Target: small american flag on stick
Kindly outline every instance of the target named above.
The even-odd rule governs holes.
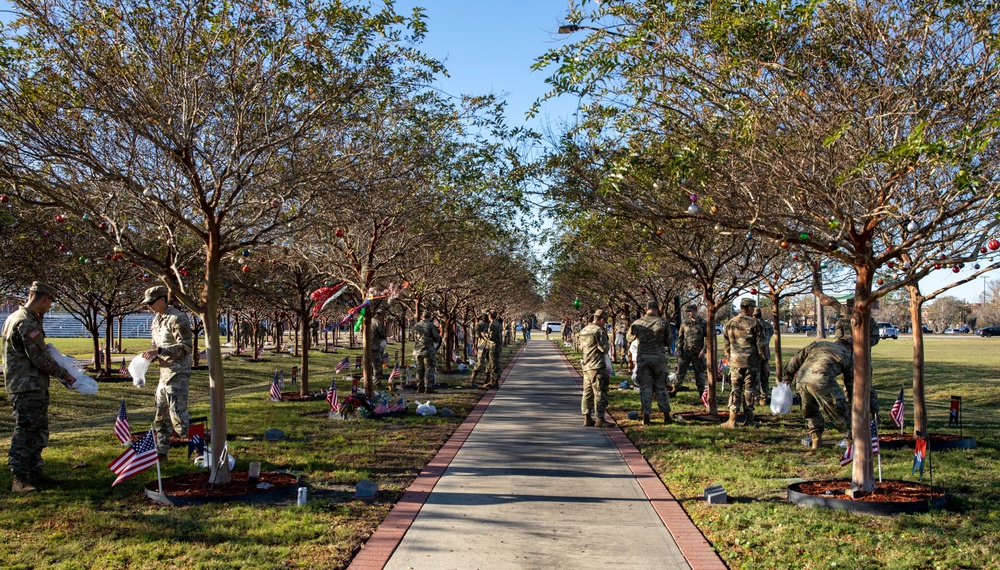
[[[707,410],[710,409],[710,398],[709,389],[707,385],[702,393],[701,397],[701,401]]]
[[[123,444],[131,442],[131,435],[129,423],[127,418],[125,402],[122,398],[117,418],[116,418],[113,431],[115,435],[119,440]]]
[[[872,453],[879,453],[880,448],[879,443],[879,437],[878,433],[877,420],[873,419],[870,424],[870,430]],[[847,449],[840,460],[840,465],[845,466],[853,461],[853,442],[848,444]]]
[[[119,368],[118,372],[120,376],[126,376],[127,374],[127,365],[124,357],[123,356],[122,362]]]
[[[373,413],[377,415],[384,414],[389,412],[389,407],[384,401],[380,401],[377,406],[373,409]]]
[[[890,417],[896,427],[903,428],[905,417],[904,392],[903,388],[901,388],[890,412]]]
[[[335,367],[335,373],[346,371],[350,369],[349,357],[344,357]]]
[[[281,390],[283,386],[283,380],[280,373],[276,371],[270,387],[270,392],[269,396],[270,400],[275,401],[281,401],[282,397],[281,394]]]
[[[109,465],[110,469],[118,476],[112,484],[112,487],[125,480],[145,470],[158,462],[157,452],[154,433],[152,429],[132,445]]]
[[[332,381],[326,397],[326,399],[330,406],[330,411],[335,412],[339,412],[340,406],[334,379],[334,381]]]

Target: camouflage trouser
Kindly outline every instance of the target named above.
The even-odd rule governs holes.
[[[489,382],[491,380],[493,367],[491,360],[491,355],[492,351],[486,347],[480,346],[478,349],[478,359],[472,370],[474,376],[481,374],[485,376],[485,382]]]
[[[418,388],[430,388],[434,386],[436,378],[436,355],[432,353],[427,355],[420,355],[416,356],[416,368],[417,384]]]
[[[681,387],[686,376],[689,364],[693,366],[696,385],[698,390],[699,394],[703,391],[706,385],[706,373],[707,365],[704,357],[700,357],[697,353],[687,352],[683,350],[679,352],[677,374],[674,386]]]
[[[384,361],[384,356],[380,349],[376,348],[372,348],[370,351],[370,359],[372,363],[375,379],[379,381],[382,377],[382,373]]]
[[[652,414],[652,400],[655,393],[659,410],[665,414],[670,413],[669,397],[666,390],[667,362],[665,358],[652,357],[641,355],[637,359],[637,370],[636,377],[640,388],[641,410],[643,414]]]
[[[850,437],[851,413],[846,397],[838,384],[834,383],[815,384],[811,383],[798,383],[797,388],[801,396],[803,417],[810,432],[824,430],[825,424],[824,418],[828,419],[837,429],[847,437]]]
[[[491,349],[490,359],[490,363],[492,367],[492,383],[499,383],[502,371],[501,368],[501,347],[497,344],[492,351]]]
[[[43,468],[42,452],[48,443],[49,437],[48,414],[49,394],[47,389],[9,394],[9,398],[12,404],[14,425],[10,448],[8,463],[13,475],[28,476],[33,472],[39,471]]]
[[[758,375],[759,371],[759,366],[755,363],[750,366],[742,367],[731,367],[732,391],[730,395],[728,408],[730,412],[739,412],[741,402],[745,413],[752,413],[760,392],[760,387]]]
[[[596,409],[596,414],[595,418],[603,418],[608,401],[607,393],[610,379],[605,370],[601,369],[583,371],[583,391],[581,403],[581,410],[583,414],[589,414]]]
[[[171,379],[169,384],[159,383],[155,395],[156,410],[153,423],[153,428],[157,436],[157,450],[159,454],[168,454],[171,434],[175,433],[182,438],[187,438],[189,422],[188,405],[188,393],[189,377],[176,376]]]
[[[760,388],[758,393],[762,397],[770,397],[770,392],[769,381],[770,369],[767,363],[762,362],[759,367],[759,371],[758,375]]]

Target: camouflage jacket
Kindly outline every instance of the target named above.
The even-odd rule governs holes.
[[[387,336],[385,324],[373,319],[371,322],[371,337],[373,344],[376,348],[379,347],[381,342],[387,340]]]
[[[169,306],[163,315],[157,314],[153,319],[151,326],[152,347],[158,349],[159,355],[157,359],[160,366],[160,383],[167,383],[175,377],[180,376],[189,376],[191,373],[193,345],[193,333],[188,316],[173,306]]]
[[[730,368],[739,368],[759,366],[761,362],[769,360],[770,356],[768,347],[766,343],[758,320],[751,316],[740,314],[729,321],[724,327],[723,336],[725,352],[728,356]]]
[[[851,325],[851,320],[849,316],[842,316],[836,321],[835,328],[834,339],[837,340],[843,338],[850,340],[854,337]],[[874,318],[870,317],[869,328],[870,339],[869,340],[869,347],[876,345],[880,340],[877,323]]]
[[[416,356],[426,356],[435,354],[441,342],[441,336],[438,327],[433,321],[426,320],[422,320],[413,326],[414,340],[414,347],[413,354]]]
[[[628,329],[627,340],[630,344],[634,340],[639,340],[637,357],[650,356],[666,359],[665,348],[670,345],[671,331],[669,323],[661,317],[650,315],[646,315],[632,323]]]
[[[704,350],[707,327],[707,321],[699,316],[694,318],[684,318],[678,331],[677,336],[677,348],[687,353],[698,354]]]
[[[765,343],[770,347],[771,340],[775,333],[774,325],[769,321],[763,318],[758,320],[761,327],[764,338]]]
[[[845,378],[845,384],[853,385],[853,354],[850,348],[839,342],[824,341],[820,340],[812,343],[801,350],[783,367],[789,378],[795,377],[796,383],[810,384],[819,386],[836,384],[837,376],[843,374]]]
[[[476,331],[477,346],[481,348],[490,348],[492,344],[490,328],[490,323],[487,321],[480,321],[477,326]]]
[[[579,332],[579,343],[581,352],[583,357],[583,370],[603,370],[605,367],[605,354],[607,354],[610,348],[608,335],[605,329],[591,322]]]
[[[50,376],[56,376],[63,384],[67,371],[48,354],[41,319],[32,311],[23,306],[7,318],[2,328],[3,364],[6,391],[10,394],[47,390],[50,383]]]
[[[503,338],[503,324],[498,318],[489,324],[490,340],[495,344],[494,348],[498,347],[502,344]]]

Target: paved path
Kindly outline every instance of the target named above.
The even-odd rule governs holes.
[[[587,567],[682,568],[726,568],[617,426],[604,429],[582,427],[577,378],[552,344],[543,340],[530,341],[506,373],[506,379],[498,391],[489,393],[414,484],[354,561],[351,568],[432,569],[461,568],[583,568]],[[677,542],[693,562],[689,565]]]

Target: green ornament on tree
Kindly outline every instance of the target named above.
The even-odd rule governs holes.
[[[576,298],[573,303],[573,307],[578,310],[581,308],[582,304],[578,297]]]

